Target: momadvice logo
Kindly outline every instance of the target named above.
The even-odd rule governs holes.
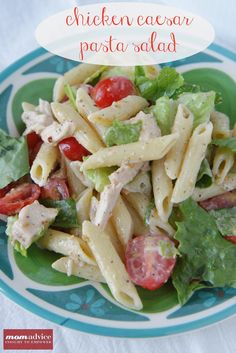
[[[6,350],[53,350],[53,330],[51,329],[3,329],[3,349]]]

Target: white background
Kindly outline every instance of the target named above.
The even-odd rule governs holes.
[[[0,293],[0,336],[3,328],[54,328],[55,343],[53,352],[58,353],[169,353],[236,353],[236,337],[235,333],[236,317],[229,318],[223,322],[201,330],[167,338],[151,339],[117,339],[101,337],[81,333],[57,326],[26,311],[12,302]],[[22,56],[38,46],[34,38],[34,32],[37,24],[48,16],[66,8],[84,3],[92,3],[97,1],[55,0],[0,0],[0,71]],[[235,26],[236,0],[197,0],[193,1],[187,0],[169,0],[161,2],[185,9],[204,17],[214,25],[216,32],[216,42],[236,51],[236,40]],[[0,341],[0,353],[3,345]]]

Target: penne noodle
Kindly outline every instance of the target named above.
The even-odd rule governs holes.
[[[212,136],[213,134],[213,139],[217,139],[226,138],[231,136],[230,125],[229,117],[221,112],[213,111],[211,114],[210,119],[213,125],[213,131]]]
[[[181,166],[187,146],[193,127],[193,114],[185,107],[181,104],[179,104],[177,112],[172,129],[172,133],[178,133],[179,137],[175,145],[168,153],[165,160],[165,165],[166,173],[170,179],[176,179],[179,175]]]
[[[148,103],[143,97],[131,95],[124,98],[117,102],[113,102],[111,106],[90,114],[88,117],[89,121],[94,123],[98,123],[102,125],[107,126],[111,125],[114,120],[121,120],[119,121],[127,120],[135,115],[149,105]]]
[[[134,227],[132,218],[121,196],[120,196],[113,210],[111,220],[114,226],[115,226],[116,232],[121,243],[124,248],[132,237],[134,233]]]
[[[101,66],[102,65],[81,64],[79,64],[79,65],[66,72],[64,75],[59,77],[56,81],[53,90],[53,100],[57,102],[59,102],[63,99],[65,94],[64,89],[65,85],[67,84],[72,85],[70,86],[77,85],[83,83],[88,76],[90,76],[98,70]]]
[[[38,153],[31,167],[30,174],[30,175],[32,179],[36,184],[40,186],[44,186],[45,185],[50,174],[52,172],[56,165],[59,159],[59,155],[58,148],[47,144],[43,143],[40,148]]]
[[[93,194],[93,190],[92,188],[88,188],[84,190],[79,197],[78,201],[76,203],[76,207],[78,218],[81,224],[82,224],[83,221],[91,219],[90,218],[90,211],[91,199]]]
[[[128,210],[131,216],[133,223],[133,235],[137,236],[142,235],[148,235],[150,232],[149,227],[145,225],[144,221],[139,215],[137,212],[131,205],[125,197],[123,197],[123,199]]]
[[[178,203],[183,201],[192,195],[196,183],[197,177],[202,161],[204,158],[206,153],[207,147],[211,140],[211,136],[213,127],[211,122],[201,124],[195,128],[189,142],[184,158],[179,176],[175,184],[171,200],[174,203]]]
[[[213,167],[212,169],[213,175],[215,179],[216,184],[222,184],[225,178],[233,166],[234,162],[234,153],[228,149],[223,147],[218,147],[215,154],[213,161]]]
[[[78,141],[81,144],[89,151],[93,153],[97,151],[104,146],[103,142],[100,139],[97,134],[88,123],[85,119],[83,119],[79,113],[74,110],[71,106],[53,102],[51,106],[53,113],[58,121],[62,123],[65,121],[72,121],[76,126],[76,130],[74,136]]]
[[[108,235],[98,227],[92,224],[91,222],[85,221],[83,224],[83,232],[84,236],[88,243],[96,259],[98,266],[110,289],[115,299],[121,304],[131,309],[139,310],[142,309],[142,303],[138,295],[137,291],[135,287],[131,281],[123,263],[122,262],[110,240]]]
[[[80,261],[76,261],[72,259],[69,257],[62,257],[54,262],[52,265],[52,268],[58,271],[66,274],[69,276],[73,275],[79,277],[92,281],[106,283],[106,282],[99,269],[97,265],[93,265]]]
[[[81,165],[82,170],[100,168],[98,167],[115,166],[120,166],[123,162],[132,163],[143,162],[147,161],[160,159],[165,156],[172,147],[173,147],[177,140],[179,134],[173,134],[160,137],[154,138],[147,141],[140,141],[123,145],[115,146],[101,149],[97,152],[92,155],[86,160]]]
[[[96,265],[96,262],[86,242],[82,239],[66,233],[53,229],[49,229],[46,235],[39,239],[37,243],[39,247],[45,249],[59,253],[63,255],[68,256],[76,260],[81,260],[87,263],[92,265]]]
[[[173,189],[172,181],[168,176],[166,172],[164,164],[164,160],[162,159],[163,160],[153,161],[152,164],[152,181],[154,197],[155,205],[159,216],[162,221],[167,222],[172,210],[173,205],[171,201],[171,200]]]
[[[88,121],[88,116],[93,113],[99,111],[99,107],[96,107],[95,103],[91,97],[89,95],[85,89],[81,88],[80,87],[77,91],[76,98],[76,104],[78,112],[80,113],[82,117]],[[94,128],[97,132],[101,139],[104,141],[104,136],[107,130],[107,128],[106,127],[99,124],[94,123],[90,122],[90,123]]]

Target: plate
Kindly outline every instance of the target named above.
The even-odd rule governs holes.
[[[109,336],[128,337],[150,337],[165,336],[195,329],[217,322],[236,313],[236,289],[228,288],[217,288],[200,290],[193,295],[186,305],[180,308],[177,302],[176,294],[171,284],[167,284],[153,293],[143,289],[138,289],[144,305],[143,311],[139,312],[126,309],[117,303],[111,295],[106,285],[98,284],[75,277],[69,277],[50,268],[51,263],[57,259],[58,255],[40,249],[35,246],[30,247],[28,259],[23,257],[13,251],[7,240],[5,233],[5,223],[1,221],[0,226],[0,287],[3,293],[21,306],[42,317],[65,327],[90,333]],[[21,132],[24,127],[21,121],[21,101],[27,101],[36,105],[39,97],[50,101],[52,97],[52,89],[56,78],[78,64],[53,55],[42,49],[38,49],[15,63],[0,74],[0,127],[14,135]],[[228,50],[213,43],[207,50],[185,59],[167,64],[176,67],[184,76],[188,82],[199,84],[206,90],[213,89],[222,93],[223,102],[217,109],[224,112],[230,117],[232,125],[236,119],[236,107],[235,103],[236,89],[236,55]]]

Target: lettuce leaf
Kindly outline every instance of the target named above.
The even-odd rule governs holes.
[[[102,73],[101,78],[102,79],[103,79],[114,76],[123,76],[131,80],[132,81],[134,81],[135,78],[134,73],[134,68],[132,67],[126,66],[128,67],[117,66],[115,67],[113,67],[109,68]]]
[[[109,184],[110,184],[109,175],[114,172],[117,168],[115,167],[105,167],[103,168],[92,169],[86,170],[84,171],[85,175],[93,182],[95,186],[95,190],[98,192],[102,192],[105,186]]]
[[[184,77],[173,68],[167,66],[162,68],[159,72],[158,76],[155,78],[151,78],[147,77],[144,67],[136,66],[135,69],[135,84],[140,92],[141,96],[153,103],[159,98],[163,96],[167,96],[171,97],[175,92],[179,88],[184,84]]]
[[[157,123],[161,130],[163,136],[164,135],[168,134],[172,131],[171,130],[173,124],[177,109],[177,103],[171,99],[170,99],[166,96],[164,96],[158,99],[157,98],[156,104],[150,107],[149,111],[153,114],[156,119]]]
[[[223,238],[218,229],[213,216],[201,208],[191,198],[181,203],[179,207],[183,217],[183,221],[177,223],[177,231],[175,237],[179,242],[178,249],[181,255],[178,259],[172,277],[173,284],[177,291],[180,304],[184,304],[190,297],[194,290],[201,288],[205,286],[222,287],[227,286],[236,287],[236,246]]]
[[[29,166],[28,149],[26,140],[24,136],[22,136],[19,138],[15,138],[8,135],[2,130],[0,128],[0,188],[3,188],[13,181],[16,181],[28,173],[30,168]]]
[[[12,227],[16,220],[17,222],[18,218],[18,215],[14,216],[12,216],[8,217],[7,222],[7,224],[6,233],[9,238],[11,243],[13,243],[13,247],[15,251],[19,252],[22,256],[27,257],[27,249],[18,241],[12,241]]]
[[[70,103],[75,110],[77,110],[76,103],[76,90],[73,86],[72,88],[69,84],[66,84],[64,87],[64,92],[65,94],[68,98]]]
[[[224,147],[229,149],[233,152],[236,152],[236,137],[231,137],[227,138],[219,139],[214,139],[212,142],[213,145],[218,145],[216,146]]]
[[[142,124],[143,123],[139,122],[133,124],[129,123],[124,123],[120,121],[116,120],[114,121],[113,121],[112,125],[107,131],[105,135],[105,141],[108,147],[109,146],[125,144],[126,144],[138,141],[140,135],[141,127],[142,129]]]
[[[76,203],[74,199],[70,198],[66,199],[60,200],[49,200],[51,199],[40,200],[40,203],[49,208],[57,208],[59,211],[57,216],[54,221],[52,225],[56,227],[65,228],[75,228],[79,227],[79,223],[77,215],[76,207]]]
[[[209,163],[207,159],[204,159],[201,164],[199,172],[197,177],[197,181],[196,186],[200,188],[205,188],[210,186],[211,185],[212,185],[213,180],[213,176]]]
[[[186,93],[181,95],[178,100],[178,103],[182,103],[184,105],[193,113],[194,117],[194,128],[198,126],[200,124],[209,121],[211,112],[213,111],[215,104],[215,92],[211,91],[207,92],[191,93]]]
[[[199,85],[192,84],[186,83],[184,83],[180,88],[176,89],[175,93],[171,96],[171,98],[176,100],[177,99],[183,94],[186,93],[197,93],[201,91],[201,89]]]
[[[223,236],[236,236],[236,207],[231,207],[233,208],[230,208],[215,210],[210,211],[210,213],[214,218],[217,226],[220,232]]]
[[[95,85],[99,80],[104,71],[106,71],[108,68],[108,66],[101,66],[101,67],[84,81],[84,84],[86,84],[90,83],[91,85]]]

